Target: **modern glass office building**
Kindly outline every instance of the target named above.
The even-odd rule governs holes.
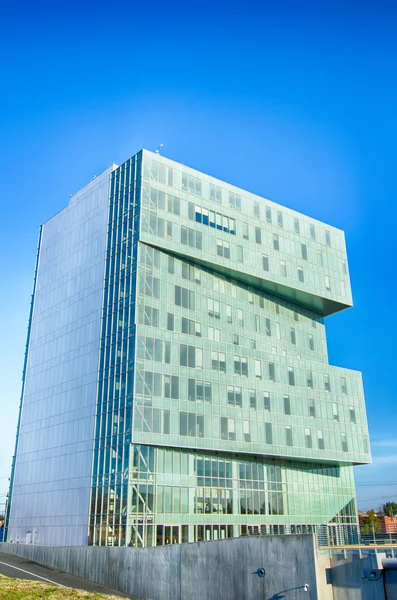
[[[354,541],[357,525],[353,465],[371,462],[361,373],[328,365],[324,318],[352,305],[344,232],[144,149],[119,167],[114,165],[69,199],[70,205],[42,226],[32,302],[15,457],[13,465],[6,524],[8,541],[54,545],[156,545],[257,534],[317,532],[322,543]]]

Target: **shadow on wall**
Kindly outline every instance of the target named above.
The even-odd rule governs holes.
[[[347,598],[350,600],[386,600],[383,577],[381,567],[381,561],[384,556],[380,554],[377,555],[373,554],[362,557],[355,555],[347,555],[341,553],[331,557],[331,567],[327,575],[328,582],[332,584],[333,588],[334,600],[344,600]],[[345,594],[348,589],[348,595]]]
[[[309,592],[310,585],[306,584],[302,585],[304,586],[300,586],[283,590],[270,597],[268,600],[280,600],[287,597],[283,594],[289,594],[287,593],[297,591],[301,590],[305,592]]]

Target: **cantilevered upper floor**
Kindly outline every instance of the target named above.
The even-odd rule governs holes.
[[[348,272],[344,232],[316,220],[144,149],[141,207],[141,240],[159,246],[182,256],[188,256],[204,265],[210,265],[219,271],[312,310],[323,316],[329,315],[352,305],[352,298]]]

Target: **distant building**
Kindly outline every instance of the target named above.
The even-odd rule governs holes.
[[[358,527],[353,466],[371,461],[361,373],[329,365],[324,318],[352,305],[344,235],[342,231],[144,149],[121,166],[114,165],[70,198],[69,205],[42,226],[29,329],[15,460],[12,472],[7,519],[7,540],[48,545],[158,545],[256,534],[318,532],[323,543],[354,540]]]

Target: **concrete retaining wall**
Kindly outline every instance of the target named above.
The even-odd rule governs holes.
[[[316,557],[313,535],[294,535],[290,536],[267,536],[239,538],[208,542],[174,545],[151,548],[46,547],[6,543],[0,544],[0,551],[25,557],[35,562],[82,577],[147,600],[278,600],[283,597],[293,600],[315,600],[319,598],[316,580]],[[265,568],[265,577],[260,577],[256,572],[261,568]],[[303,588],[304,584],[309,584],[309,592],[305,592]]]

